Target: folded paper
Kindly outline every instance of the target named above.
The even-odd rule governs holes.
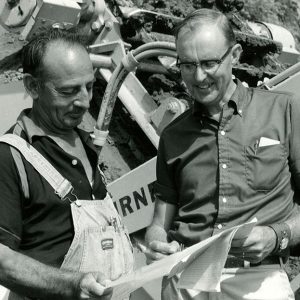
[[[268,138],[264,137],[261,137],[259,143],[259,147],[263,147],[268,146],[280,144],[280,141],[278,140]]]
[[[253,219],[252,221],[244,224],[227,229],[211,237],[181,251],[173,254],[161,260],[155,262],[149,265],[145,266],[110,283],[109,287],[113,288],[112,300],[118,300],[128,297],[133,291],[141,287],[148,282],[161,277],[166,276],[170,277],[176,274],[180,274],[180,279],[178,285],[179,288],[194,289],[200,291],[220,291],[220,284],[222,272],[226,261],[231,244],[232,238],[246,238],[254,226],[257,220]]]

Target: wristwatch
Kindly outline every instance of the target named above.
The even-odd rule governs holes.
[[[277,223],[269,225],[274,231],[276,235],[276,244],[275,248],[272,253],[273,254],[281,256],[286,256],[289,249],[289,245],[291,237],[291,231],[289,226],[285,223]]]

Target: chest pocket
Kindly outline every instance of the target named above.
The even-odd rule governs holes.
[[[245,160],[246,158],[245,167],[246,179],[248,184],[253,190],[262,191],[268,191],[272,189],[279,183],[281,176],[281,172],[283,171],[284,167],[287,162],[286,156],[286,152],[285,148],[283,144],[276,145],[260,147],[259,146],[255,152],[254,146],[245,147]]]
[[[133,270],[134,260],[133,255],[133,251],[129,237],[126,229],[120,227],[117,231],[113,226],[108,226],[104,228],[90,228],[84,231],[83,244],[83,254],[80,269],[81,272],[102,272],[108,279],[114,280],[120,277],[121,275],[129,273]]]

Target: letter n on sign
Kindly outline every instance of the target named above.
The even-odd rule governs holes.
[[[107,188],[112,196],[115,205],[130,233],[131,233],[146,227],[151,223],[153,215],[154,207],[153,199],[149,188],[156,180],[156,174],[155,170],[156,166],[156,156],[150,160],[133,170],[108,185]]]

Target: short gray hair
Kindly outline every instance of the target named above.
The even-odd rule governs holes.
[[[197,27],[198,28],[204,25],[216,25],[220,28],[224,35],[227,41],[229,46],[233,46],[236,42],[235,34],[228,18],[224,14],[217,10],[204,8],[196,10],[189,14],[179,23],[178,23],[174,29],[174,34],[176,42],[179,34],[183,28],[187,28],[191,31],[197,31]]]

